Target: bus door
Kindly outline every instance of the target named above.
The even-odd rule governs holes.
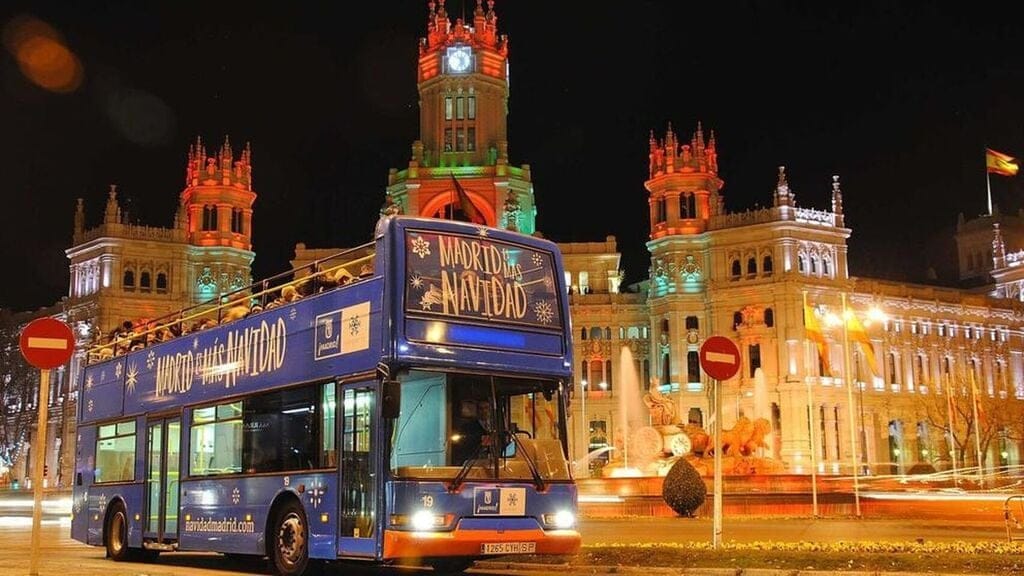
[[[161,544],[178,541],[178,533],[180,446],[181,419],[176,416],[169,418],[149,421],[147,429],[147,469],[146,474],[147,496],[146,521],[144,538]]]
[[[375,452],[375,388],[364,382],[356,384],[343,386],[341,390],[343,413],[341,432],[340,504],[341,508],[340,520],[339,555],[344,556],[372,557],[376,556],[376,541],[377,493],[380,476],[373,456]]]

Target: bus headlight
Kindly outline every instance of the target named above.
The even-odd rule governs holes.
[[[420,510],[412,515],[410,524],[415,531],[429,531],[443,526],[445,520],[443,516],[433,514],[426,510]]]
[[[575,517],[573,513],[567,510],[562,510],[552,514],[544,514],[543,519],[545,524],[560,529],[565,529],[572,528],[575,523]]]

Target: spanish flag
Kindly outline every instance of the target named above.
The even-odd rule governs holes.
[[[986,165],[988,173],[993,173],[1005,176],[1013,176],[1017,174],[1019,168],[1017,159],[1008,155],[996,151],[986,147]]]
[[[882,376],[877,361],[871,341],[864,326],[857,318],[855,314],[849,313],[847,321],[847,333],[849,338],[860,345],[863,353],[873,374],[880,377]]]
[[[485,217],[473,203],[457,178],[451,173],[452,180],[458,195],[459,207],[468,221],[475,224],[486,225],[487,223]]]
[[[832,372],[829,357],[828,345],[817,319],[812,308],[804,301],[804,318],[805,330],[807,337],[813,341],[817,347],[820,360],[824,371],[823,376],[831,376]]]

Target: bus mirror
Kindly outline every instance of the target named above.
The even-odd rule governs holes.
[[[396,380],[382,380],[382,399],[381,403],[382,411],[382,417],[387,418],[396,419],[400,416],[401,396],[400,382]]]

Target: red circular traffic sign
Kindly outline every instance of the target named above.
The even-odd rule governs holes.
[[[702,369],[711,377],[718,380],[726,380],[732,378],[739,370],[741,358],[739,348],[731,339],[721,336],[711,336],[704,341],[699,350],[699,359]]]
[[[66,364],[70,359],[74,351],[75,341],[71,328],[66,323],[47,317],[33,320],[22,331],[20,337],[20,349],[27,362],[37,368],[44,369],[52,369]]]

